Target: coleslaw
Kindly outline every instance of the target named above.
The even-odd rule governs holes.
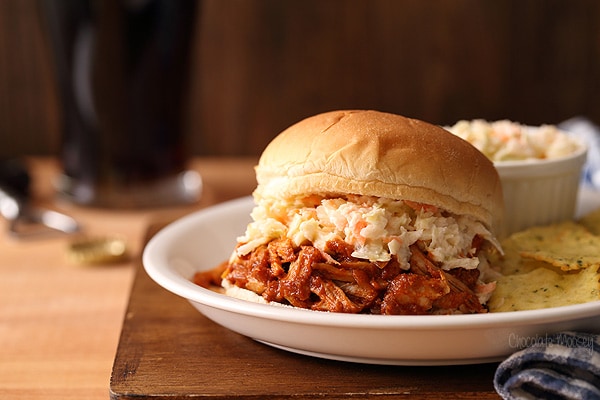
[[[341,239],[355,247],[352,256],[373,262],[390,260],[392,255],[396,256],[403,269],[409,270],[410,246],[419,240],[426,245],[426,251],[446,270],[460,267],[468,269],[479,268],[482,261],[476,254],[477,249],[473,247],[474,237],[479,236],[500,249],[500,245],[483,224],[471,217],[454,215],[432,206],[408,201],[353,195],[331,198],[314,195],[290,200],[278,199],[264,199],[253,210],[251,214],[253,221],[248,225],[244,236],[238,238],[238,246],[234,255],[243,256],[269,241],[284,237],[290,238],[296,246],[311,244],[323,252],[327,242],[334,239]]]
[[[462,120],[450,127],[444,127],[449,131],[467,141],[473,145],[490,159],[495,162],[507,161],[541,159],[550,159],[564,157],[577,151],[580,147],[579,142],[552,125],[542,125],[538,127],[531,127],[507,120],[502,120],[490,122],[480,119],[471,121]]]

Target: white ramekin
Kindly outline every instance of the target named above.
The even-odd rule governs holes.
[[[553,159],[518,161],[506,161],[494,163],[501,180],[505,204],[505,213],[498,233],[501,238],[516,232],[533,226],[550,224],[574,218],[582,170],[586,160],[587,146],[581,142],[579,150],[569,156]]]

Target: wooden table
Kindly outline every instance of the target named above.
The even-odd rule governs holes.
[[[194,310],[190,304],[156,285],[142,270],[140,256],[145,242],[152,233],[164,223],[211,204],[250,194],[255,185],[253,168],[255,159],[193,159],[190,165],[203,175],[204,195],[199,203],[185,207],[143,210],[112,210],[85,208],[56,202],[50,183],[58,168],[52,160],[32,159],[30,163],[37,201],[69,213],[82,222],[87,233],[97,235],[117,233],[125,236],[131,247],[129,261],[120,264],[91,267],[73,264],[66,258],[66,248],[71,238],[65,237],[23,242],[0,234],[0,399],[138,399],[142,398],[165,399],[245,397],[250,398],[349,398],[390,398],[414,396],[427,399],[450,398],[498,399],[491,383],[496,364],[440,367],[401,367],[366,365],[325,360],[290,353],[263,345],[218,326]]]
[[[29,159],[37,202],[65,212],[75,217],[83,224],[85,233],[92,235],[119,234],[127,238],[130,249],[130,260],[121,264],[90,267],[71,263],[67,256],[67,246],[72,238],[66,236],[37,240],[19,241],[6,235],[6,222],[0,218],[0,399],[109,399],[109,384],[111,371],[134,276],[145,238],[147,227],[156,221],[170,220],[214,203],[250,194],[255,185],[253,166],[256,159],[193,159],[190,166],[202,174],[205,191],[200,202],[191,206],[160,209],[134,210],[111,210],[79,207],[55,201],[51,182],[59,168],[53,159]]]

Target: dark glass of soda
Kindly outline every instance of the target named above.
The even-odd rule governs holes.
[[[126,207],[171,205],[194,201],[198,198],[201,184],[200,176],[186,169],[186,118],[192,43],[197,15],[197,0],[41,0],[42,12],[52,46],[59,92],[63,131],[61,154],[63,173],[57,184],[58,193],[76,203],[99,206]]]

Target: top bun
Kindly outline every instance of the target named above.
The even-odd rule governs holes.
[[[468,142],[439,127],[421,121],[383,112],[355,110],[329,112],[310,117],[297,123],[280,133],[265,149],[256,168],[257,186],[254,195],[257,201],[267,198],[285,198],[316,193],[325,195],[352,194],[408,200],[433,205],[459,215],[471,215],[491,228],[500,220],[503,209],[503,199],[500,180],[492,162]]]

